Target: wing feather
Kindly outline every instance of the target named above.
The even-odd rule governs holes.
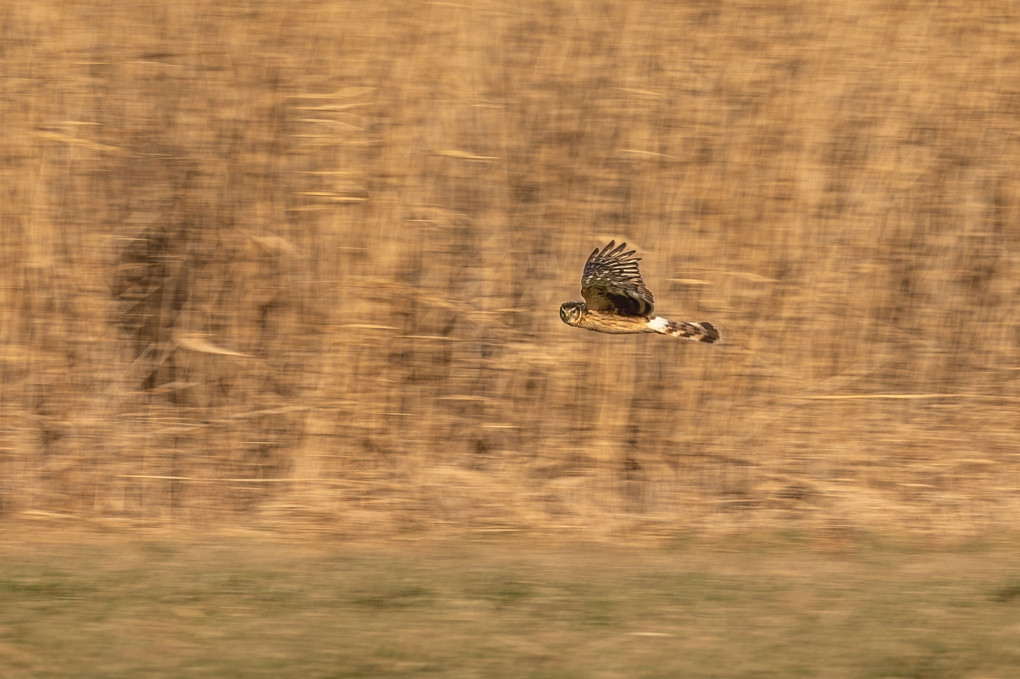
[[[614,240],[601,250],[597,248],[590,254],[583,271],[581,285],[581,292],[590,310],[615,313],[627,316],[650,316],[654,309],[654,297],[643,282],[638,267],[639,258],[633,257],[635,250],[626,251],[626,242],[617,246]]]

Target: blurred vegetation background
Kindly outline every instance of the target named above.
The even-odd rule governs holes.
[[[1020,506],[1020,314],[1016,302],[1020,286],[1020,22],[1013,2],[654,2],[446,2],[130,3],[14,2],[0,7],[0,185],[0,371],[0,518],[63,517],[115,524],[240,525],[358,533],[440,529],[539,530],[619,535],[800,529],[830,539],[876,529],[947,537],[1013,529]],[[644,276],[664,316],[716,323],[724,342],[709,347],[656,336],[608,336],[567,328],[556,315],[560,302],[578,298],[579,276],[586,254],[614,237],[639,249]]]

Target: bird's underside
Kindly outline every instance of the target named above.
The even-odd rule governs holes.
[[[689,340],[711,343],[719,340],[720,334],[717,328],[709,322],[672,321],[654,314],[654,297],[642,281],[637,264],[639,259],[632,256],[635,251],[627,251],[625,242],[617,247],[614,240],[602,250],[594,249],[584,267],[581,292],[585,302],[565,302],[560,309],[561,319],[569,325],[599,332],[615,334],[644,333],[652,332]]]
[[[613,334],[655,333],[669,335],[677,338],[710,343],[717,341],[720,336],[714,325],[708,322],[675,322],[659,316],[644,317],[624,316],[617,314],[594,311],[585,308],[573,321],[564,319],[570,325],[598,332]]]

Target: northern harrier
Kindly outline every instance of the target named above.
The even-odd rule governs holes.
[[[640,259],[631,256],[637,251],[626,251],[626,242],[616,246],[614,240],[601,250],[597,248],[589,255],[582,274],[581,293],[586,302],[566,302],[560,306],[560,316],[565,324],[595,331],[614,334],[655,332],[689,340],[711,343],[720,339],[720,333],[710,322],[678,322],[654,315],[654,298],[641,278],[637,263]]]

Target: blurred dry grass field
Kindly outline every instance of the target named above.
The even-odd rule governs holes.
[[[570,531],[598,535],[800,529],[833,540],[867,529],[949,537],[1013,529],[1020,507],[1020,250],[1020,20],[1013,2],[629,2],[326,2],[212,4],[185,0],[174,3],[7,3],[0,10],[0,184],[0,337],[0,511],[7,520],[45,515],[114,523],[232,524],[358,533],[445,529]],[[717,323],[724,343],[691,346],[657,336],[604,336],[565,327],[556,316],[560,302],[575,298],[586,253],[612,237],[640,248],[645,277],[664,315]]]
[[[267,539],[163,540],[91,535],[77,544],[0,540],[0,674],[7,679],[178,677],[352,677],[537,678],[782,677],[822,679],[1015,679],[1020,653],[1016,640],[1020,591],[1015,544],[971,544],[962,549],[906,550],[887,545],[829,554],[794,543],[765,545],[737,537],[723,549],[689,543],[654,549],[616,543],[596,545],[500,536],[489,540],[386,539],[384,543]]]

